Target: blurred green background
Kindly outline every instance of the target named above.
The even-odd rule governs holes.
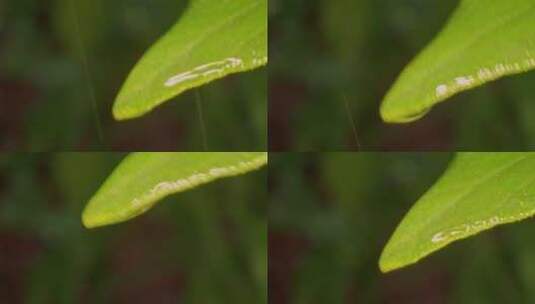
[[[444,153],[334,153],[312,154],[271,153],[269,173],[270,196],[269,203],[269,302],[279,304],[360,303],[434,303],[470,304],[477,303],[535,303],[535,245],[533,220],[507,225],[454,244],[410,267],[387,274],[381,274],[377,266],[380,253],[399,222],[412,205],[436,180],[447,166],[453,155]]]
[[[383,123],[378,115],[380,102],[401,71],[431,40],[443,26],[459,0],[315,0],[270,0],[269,25],[270,68],[269,145],[271,151],[314,151],[381,150],[474,150],[493,151],[534,149],[535,143],[535,72],[504,79],[461,94],[436,107],[423,119],[407,125],[388,125]],[[351,119],[354,123],[358,140],[354,136]]]
[[[114,121],[111,114],[113,101],[127,75],[146,50],[178,19],[187,4],[187,0],[113,0],[2,0],[0,4],[0,149],[31,151],[97,150],[129,151],[176,150],[252,151],[265,150],[267,145],[267,76],[266,69],[231,76],[185,93],[141,118],[123,122]],[[207,146],[204,142],[199,112],[202,112]],[[197,95],[201,106],[197,107]]]
[[[267,303],[267,251],[266,192],[267,170],[261,170],[242,176],[218,181],[168,198],[146,214],[125,223],[94,230],[82,229],[80,218],[82,208],[113,168],[124,155],[103,153],[64,153],[58,154],[0,154],[0,303],[226,303]]]

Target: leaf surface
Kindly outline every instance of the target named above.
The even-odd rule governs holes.
[[[387,122],[400,123],[413,121],[422,117],[436,104],[443,101],[456,94],[502,77],[535,69],[535,2],[531,0],[513,0],[509,1],[495,0],[482,1],[478,0],[462,0],[446,26],[437,36],[403,71],[384,99],[381,108],[381,117]]]
[[[238,175],[260,168],[267,163],[267,153],[261,152],[163,152],[161,153],[132,153],[123,160],[91,199],[83,212],[82,219],[84,226],[91,228],[125,221],[145,212],[161,199],[171,194],[191,189],[220,178]]]
[[[510,223],[531,217],[535,214],[535,153],[459,153],[441,178],[416,203],[402,221],[385,247],[379,262],[382,271],[386,272],[412,264],[455,241],[466,238],[499,225]]]
[[[171,30],[160,39],[142,58],[134,68],[120,92],[113,107],[114,117],[119,120],[129,119],[141,116],[167,100],[189,89],[197,87],[230,74],[254,69],[267,64],[267,0],[191,0],[190,5]]]

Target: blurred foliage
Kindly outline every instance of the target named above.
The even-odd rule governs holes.
[[[187,4],[186,0],[155,0],[151,1],[133,0],[106,1],[102,0],[8,0],[0,2],[0,134],[0,148],[12,150],[51,151],[58,150],[201,150],[205,148],[201,125],[206,128],[207,148],[211,150],[265,150],[267,127],[266,117],[267,91],[265,69],[230,77],[184,94],[144,118],[126,122],[117,122],[112,119],[111,107],[118,91],[131,69],[143,54],[179,17]]]
[[[535,282],[535,243],[533,239],[533,220],[502,227],[454,245],[413,266],[386,275],[379,272],[377,263],[382,250],[398,223],[412,205],[436,180],[447,166],[453,155],[445,153],[344,153],[303,154],[272,153],[270,157],[269,181],[270,185],[269,213],[269,283],[270,303],[284,304],[289,303],[305,304],[330,303],[504,303],[534,303],[535,297],[532,286]]]
[[[391,0],[379,1],[365,0],[293,1],[271,0],[270,5],[270,112],[269,116],[270,132],[269,145],[271,150],[315,151],[322,150],[468,150],[525,150],[535,146],[535,128],[533,118],[535,114],[534,92],[535,73],[528,73],[501,80],[458,95],[449,103],[439,105],[422,120],[406,125],[387,125],[379,118],[379,105],[385,94],[401,71],[432,39],[443,26],[457,4],[458,0]],[[355,122],[356,136],[351,121]]]
[[[82,228],[80,217],[83,206],[123,155],[102,153],[63,153],[59,154],[0,154],[0,283],[0,298],[2,303],[265,303],[267,298],[267,276],[266,169],[241,177],[220,181],[168,198],[152,212],[128,223],[90,231]]]

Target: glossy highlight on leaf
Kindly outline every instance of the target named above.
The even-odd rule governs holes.
[[[221,178],[243,174],[261,167],[267,164],[268,154],[264,152],[159,152],[133,153],[126,157],[114,171],[90,200],[83,213],[82,220],[85,227],[90,228],[122,222],[132,218],[145,212],[161,199],[171,194],[187,190],[215,180]]]
[[[142,116],[167,100],[189,89],[197,87],[230,74],[254,69],[267,64],[267,0],[191,0],[189,6],[170,31],[166,34],[148,51],[134,68],[120,92],[113,107],[114,117],[119,120],[129,119]]]
[[[509,1],[493,0],[486,1],[474,0],[462,0],[446,26],[437,36],[405,69],[385,97],[381,106],[381,115],[384,121],[394,123],[403,123],[417,120],[427,113],[431,107],[458,93],[497,79],[509,75],[525,72],[535,68],[535,2],[531,0],[513,0]]]
[[[416,203],[402,221],[387,244],[380,259],[379,266],[384,273],[412,264],[455,241],[466,238],[499,225],[510,223],[528,218],[535,214],[535,153],[459,153],[441,178]]]

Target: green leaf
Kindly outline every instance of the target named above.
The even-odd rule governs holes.
[[[386,272],[412,264],[455,241],[466,238],[499,225],[510,223],[531,217],[535,214],[535,153],[459,153],[445,173],[436,183],[415,205],[405,217],[384,249],[379,263],[382,271]]]
[[[261,152],[183,152],[163,153],[133,153],[126,157],[90,200],[83,213],[82,220],[85,227],[91,228],[125,221],[143,213],[152,207],[158,201],[171,194],[187,190],[220,178],[238,175],[260,168],[267,163],[267,153]]]
[[[413,121],[422,117],[436,104],[462,91],[467,90],[504,76],[524,72],[535,68],[535,2],[531,0],[513,0],[509,1],[495,0],[484,1],[476,0],[462,0],[446,26],[430,45],[413,61],[407,66],[386,96],[381,107],[381,117],[387,122],[400,123]]]
[[[113,107],[114,117],[119,120],[134,118],[143,115],[167,100],[189,89],[197,87],[230,74],[250,70],[267,64],[267,0],[192,0],[189,7],[177,23],[160,41],[155,44],[134,68],[120,92]]]

